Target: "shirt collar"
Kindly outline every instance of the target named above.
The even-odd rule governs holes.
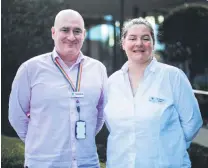
[[[81,61],[85,59],[85,58],[82,52],[80,51],[79,55],[75,63],[76,64],[80,63]],[[55,48],[54,48],[52,52],[52,55],[53,59],[58,58],[62,60],[63,61],[57,52]]]
[[[150,63],[146,68],[145,70],[145,74],[143,75],[145,75],[150,72],[155,72],[156,68],[157,61],[155,57],[154,56]],[[128,61],[122,66],[121,70],[125,73],[127,73],[128,69]]]

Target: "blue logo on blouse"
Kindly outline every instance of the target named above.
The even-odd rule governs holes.
[[[153,103],[163,103],[165,100],[161,98],[155,97],[149,97],[149,101]]]

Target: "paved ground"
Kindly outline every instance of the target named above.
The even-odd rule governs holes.
[[[202,128],[201,128],[198,134],[193,141],[194,142],[198,144],[202,145],[206,147],[208,147],[208,127],[204,128],[206,127]]]

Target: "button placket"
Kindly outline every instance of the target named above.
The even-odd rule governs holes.
[[[70,120],[71,124],[71,142],[72,158],[72,168],[77,168],[76,150],[76,143],[75,130],[75,126],[77,119],[78,116],[77,116],[75,103],[73,98],[71,98],[70,109],[71,109],[70,114],[71,122]]]

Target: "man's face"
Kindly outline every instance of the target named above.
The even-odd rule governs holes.
[[[51,30],[52,32],[52,38],[53,38],[56,50],[61,56],[68,57],[78,57],[80,51],[84,41],[85,34],[84,23],[82,19],[80,17],[76,16],[64,15],[59,18],[54,27],[53,26]]]

